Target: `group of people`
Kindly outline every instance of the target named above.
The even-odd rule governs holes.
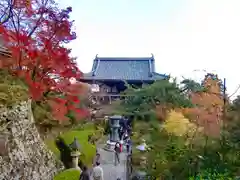
[[[90,180],[90,174],[92,174],[93,180],[104,180],[103,174],[103,170],[101,166],[100,165],[100,154],[97,150],[96,153],[96,154],[93,165],[93,168],[91,172],[89,172],[89,169],[85,166],[83,167],[82,172],[80,176],[79,180]]]
[[[131,151],[132,146],[132,142],[128,131],[126,129],[126,131],[122,133],[121,130],[120,131],[119,135],[121,140],[118,142],[116,142],[114,150],[115,154],[115,165],[119,164],[120,162],[120,154],[123,150],[124,145],[126,145],[127,154],[128,153],[132,152]]]
[[[115,158],[115,165],[119,164],[120,162],[120,155],[123,151],[123,146],[126,145],[126,149],[128,153],[130,153],[132,148],[132,144],[130,136],[131,134],[131,126],[129,125],[123,125],[119,130],[119,137],[120,141],[118,143],[117,141],[114,148]],[[90,174],[92,175],[93,179],[94,180],[104,180],[104,176],[103,175],[104,173],[102,168],[100,164],[100,154],[97,150],[96,153],[96,155],[93,164],[93,168],[90,173],[88,169],[86,166],[83,167],[81,175],[79,180],[90,180]],[[119,178],[116,180],[120,180]]]

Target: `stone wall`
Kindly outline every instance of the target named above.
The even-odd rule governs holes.
[[[38,132],[35,126],[33,117],[31,109],[31,101],[20,103],[11,108],[7,108],[3,107],[0,108],[0,180],[16,180],[20,179],[25,180],[52,180],[54,175],[59,171],[63,169],[63,165],[55,159],[54,155],[47,149]]]

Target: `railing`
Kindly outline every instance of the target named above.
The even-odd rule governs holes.
[[[118,94],[106,93],[94,93],[91,95],[91,99],[97,102],[98,103],[107,104],[111,104],[113,100],[120,99],[124,99],[125,97],[129,97],[129,95]]]

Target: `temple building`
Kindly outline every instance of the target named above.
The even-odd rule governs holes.
[[[136,87],[140,87],[144,84],[151,84],[157,80],[167,79],[169,76],[165,74],[160,74],[155,71],[155,60],[153,55],[150,57],[98,57],[97,54],[94,60],[91,72],[84,74],[80,81],[90,84],[92,86],[92,90],[96,96],[104,98],[104,97],[108,97],[110,100],[121,96],[120,93],[126,89],[125,82],[132,85]]]
[[[1,58],[5,57],[3,58],[7,58],[11,57],[11,54],[10,53],[4,45],[3,39],[2,38],[0,34],[0,56]]]

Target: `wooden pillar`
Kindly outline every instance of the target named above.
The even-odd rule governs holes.
[[[109,104],[112,104],[111,99],[111,95],[109,95]]]

